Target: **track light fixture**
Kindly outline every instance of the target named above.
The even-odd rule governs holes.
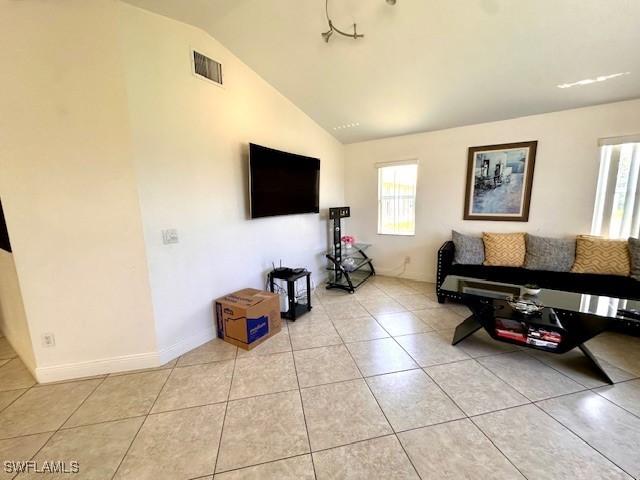
[[[322,38],[328,43],[333,33],[335,32],[343,36],[352,38],[354,39],[363,38],[365,34],[359,34],[357,31],[357,25],[355,22],[353,25],[353,33],[349,33],[341,30],[334,25],[329,15],[328,8],[328,4],[329,0],[325,0],[325,11],[328,24],[329,28],[326,32],[321,33]],[[392,6],[396,5],[396,0],[386,0],[387,4]]]

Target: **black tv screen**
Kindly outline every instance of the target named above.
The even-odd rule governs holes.
[[[256,218],[280,215],[311,213],[319,213],[319,185],[320,159],[279,151],[251,143],[249,151],[250,177],[250,202],[251,218]]]

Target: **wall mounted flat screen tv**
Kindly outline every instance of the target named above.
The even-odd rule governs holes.
[[[280,151],[251,143],[249,151],[250,179],[250,204],[251,218],[256,218],[272,216],[309,213],[319,213],[319,191],[320,159]]]

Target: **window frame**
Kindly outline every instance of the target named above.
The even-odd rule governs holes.
[[[640,229],[640,135],[603,139],[599,140],[600,154],[600,160],[596,188],[591,231],[591,235],[601,235],[608,238],[621,239],[637,235]],[[614,213],[616,202],[620,193],[625,194],[624,202],[625,206],[621,218],[615,218]],[[618,184],[623,166],[622,161],[629,162],[627,176],[623,181],[631,183],[625,185],[625,189],[619,190]],[[626,207],[630,208],[627,212]]]
[[[375,165],[377,176],[377,235],[407,237],[412,237],[416,235],[417,220],[417,199],[419,168],[419,162],[417,158],[411,158],[409,159],[376,163]],[[413,230],[411,233],[393,232],[387,232],[383,231],[381,222],[382,220],[382,209],[383,199],[381,177],[383,168],[406,166],[408,165],[415,165],[415,178],[414,191],[412,196],[402,196],[402,198],[413,198]],[[394,194],[393,198],[397,199],[401,197]],[[397,212],[397,207],[395,207]]]

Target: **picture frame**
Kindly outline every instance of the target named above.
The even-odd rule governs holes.
[[[464,209],[463,220],[504,221],[528,222],[529,217],[532,187],[538,141],[521,142],[471,147],[468,151],[468,157]]]

